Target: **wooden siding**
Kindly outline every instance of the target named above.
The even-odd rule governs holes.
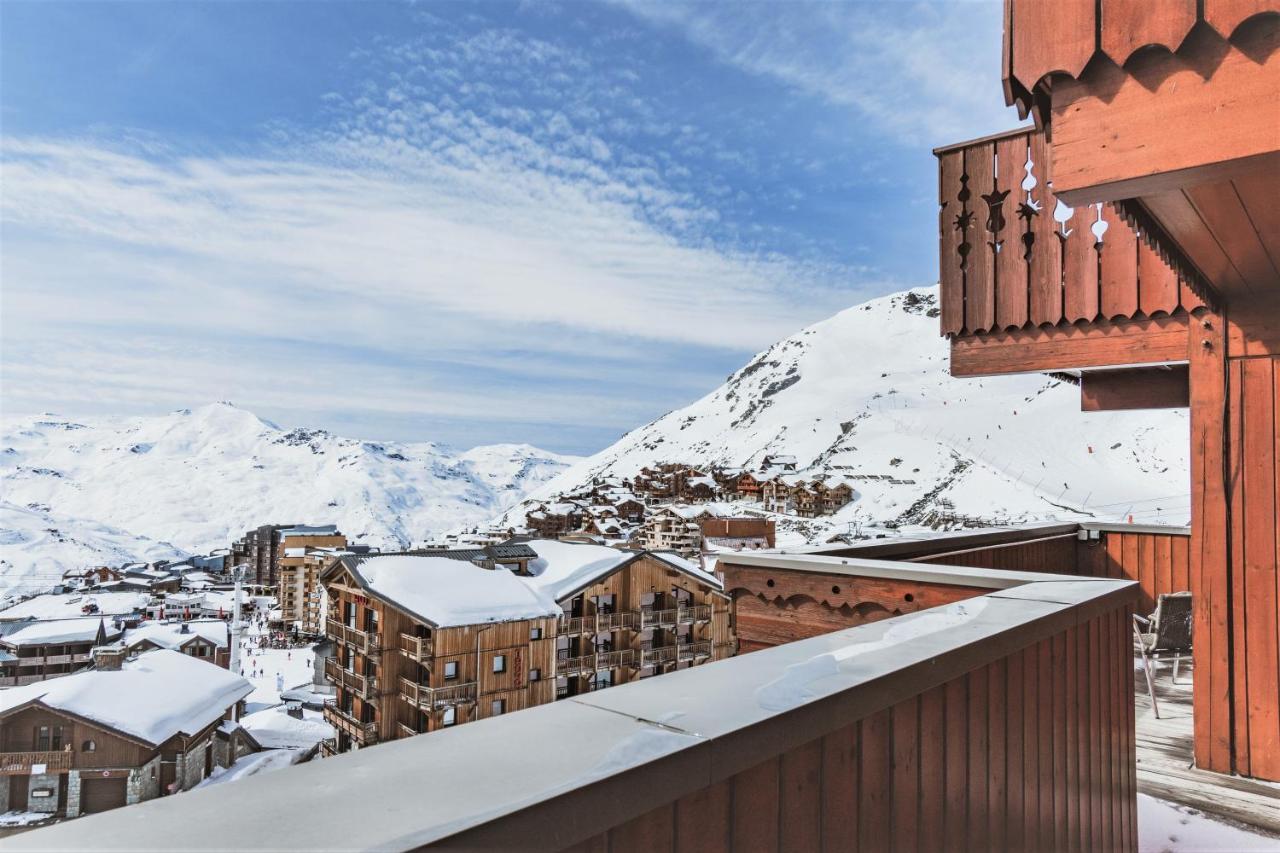
[[[72,764],[76,769],[89,768],[140,767],[158,751],[120,737],[107,730],[45,708],[33,707],[12,714],[0,721],[0,751],[7,752],[29,751],[36,749],[35,730],[37,726],[62,726],[63,745],[71,744],[73,756]],[[96,747],[93,751],[84,751],[83,747],[91,739]]]
[[[1165,251],[1154,246],[1154,235],[1139,232],[1113,205],[1083,206],[1073,210],[1060,206],[1051,188],[1050,157],[1044,133],[1026,130],[939,151],[941,330],[946,335],[971,335],[1100,320],[1127,320],[1186,312],[1201,304],[1166,261]]]
[[[977,587],[855,577],[817,572],[760,569],[725,563],[724,569],[727,588],[734,599],[737,635],[740,654],[886,618],[974,597],[988,591]]]
[[[660,807],[568,849],[576,851],[776,851],[785,850],[914,851],[946,846],[958,849],[1023,850],[1135,850],[1137,842],[1130,609],[1106,613],[967,673]]]
[[[1221,39],[1229,39],[1250,17],[1276,10],[1271,0],[1169,0],[1154,3],[1150,0],[1006,0],[1003,74],[1007,104],[1017,104],[1023,116],[1032,111],[1046,77],[1054,72],[1078,78],[1095,55],[1106,56],[1114,67],[1123,67],[1138,50],[1155,44],[1170,53],[1176,51],[1200,21],[1212,28]]]
[[[1146,533],[1130,533],[1122,531],[1107,531],[1102,539],[1078,543],[1078,573],[1094,577],[1123,578],[1138,581],[1142,596],[1137,608],[1139,613],[1148,614],[1154,610],[1156,598],[1161,594],[1191,590],[1190,571],[1190,537],[1184,534],[1165,535]]]

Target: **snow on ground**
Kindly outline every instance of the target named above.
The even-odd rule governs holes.
[[[241,724],[264,749],[292,748],[309,749],[317,745],[320,741],[333,738],[336,734],[332,726],[325,722],[321,712],[303,709],[301,719],[290,716],[283,705],[248,714],[240,720]]]
[[[243,756],[227,768],[215,767],[211,775],[194,787],[197,789],[209,787],[285,768],[297,763],[305,753],[303,749],[268,749],[264,751]]]
[[[1140,793],[1138,799],[1139,853],[1198,853],[1210,851],[1280,851],[1280,838],[1215,820],[1194,809],[1180,806]]]
[[[0,814],[0,827],[23,827],[53,819],[56,816],[46,813],[10,811]]]
[[[260,621],[253,621],[241,639],[240,665],[243,675],[254,685],[254,691],[247,699],[248,706],[261,708],[278,705],[282,702],[280,693],[310,683],[314,680],[314,653],[312,647],[302,647],[287,650],[260,648],[259,644],[266,629]]]

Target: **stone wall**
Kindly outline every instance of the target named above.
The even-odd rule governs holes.
[[[76,770],[71,770],[68,774],[66,809],[66,818],[73,818],[79,816],[81,804],[81,781],[80,772]]]
[[[129,771],[126,793],[126,803],[130,805],[152,799],[160,795],[160,770],[161,756],[159,752],[153,759],[140,767]]]
[[[178,754],[176,760],[175,782],[178,790],[185,791],[192,788],[205,778],[205,752],[207,747],[211,742],[210,737],[192,746],[185,752]]]
[[[59,806],[58,798],[59,782],[59,774],[53,773],[46,773],[42,774],[33,774],[29,777],[28,792],[28,812],[55,813]],[[35,796],[38,790],[52,791],[51,795],[42,797]]]

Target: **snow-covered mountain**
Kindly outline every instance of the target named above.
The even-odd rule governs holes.
[[[533,501],[567,493],[601,475],[630,476],[644,466],[662,462],[752,467],[767,454],[794,454],[801,467],[854,477],[855,499],[834,517],[810,522],[780,518],[779,540],[815,542],[852,528],[929,523],[955,516],[1005,523],[1085,517],[1185,524],[1189,516],[1188,425],[1186,410],[1098,413],[1081,413],[1077,386],[1043,375],[956,379],[948,374],[948,345],[938,334],[935,287],[894,294],[846,310],[768,348],[706,397],[629,433],[611,447],[581,462],[531,495]],[[507,514],[518,521],[519,508]]]
[[[351,538],[379,546],[405,546],[444,531],[487,521],[578,460],[523,445],[482,446],[461,453],[439,444],[359,441],[312,429],[283,429],[225,402],[163,416],[73,422],[51,416],[6,419],[0,439],[0,483],[5,507],[0,519],[0,544],[4,545],[0,587],[14,584],[22,575],[50,575],[56,567],[146,558],[168,549],[199,552],[226,546],[248,527],[269,523],[335,523]],[[64,541],[78,543],[79,548],[52,547],[55,529]]]

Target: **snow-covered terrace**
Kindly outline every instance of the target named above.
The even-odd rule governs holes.
[[[1052,808],[1045,823],[1026,792],[1054,782],[1064,802],[1081,804],[1071,825],[1076,833],[1095,828],[1120,847],[1131,847],[1137,829],[1131,778],[1124,773],[1133,738],[1118,711],[1107,719],[1080,713],[1076,687],[1092,691],[1096,709],[1132,708],[1130,649],[1121,640],[1137,587],[1129,581],[813,556],[802,559],[919,583],[967,584],[982,593],[964,601],[864,625],[275,773],[73,821],[10,839],[11,849],[160,850],[181,834],[186,849],[407,849],[422,847],[553,849],[602,838],[613,845],[697,850],[764,837],[777,838],[793,849],[817,849],[821,839],[954,838],[962,845],[991,829],[1054,833]],[[1098,746],[1097,758],[1116,756],[1106,773],[1006,777],[980,763],[1007,746],[1003,732],[1047,715]],[[1069,684],[1063,670],[1046,665],[1031,679],[1022,664],[1100,627],[1117,642],[1099,644],[1091,665],[1079,660]],[[1075,754],[1046,728],[1031,752],[1051,763]],[[236,815],[215,833],[192,835],[185,830],[211,813]],[[424,766],[448,783],[422,788]],[[316,814],[346,814],[358,820],[316,821]],[[1024,689],[1045,702],[1020,702]]]

